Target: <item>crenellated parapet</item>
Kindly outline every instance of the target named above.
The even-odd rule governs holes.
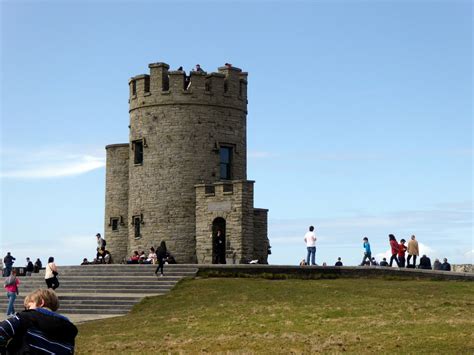
[[[211,73],[191,71],[188,77],[184,71],[170,71],[167,63],[153,63],[149,65],[150,73],[132,77],[129,82],[130,92],[129,100],[130,106],[130,112],[139,107],[166,105],[212,105],[232,108],[246,112],[247,108],[247,73],[238,68],[228,65],[218,68],[218,72]]]

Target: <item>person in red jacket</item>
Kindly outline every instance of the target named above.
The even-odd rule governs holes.
[[[398,267],[400,267],[399,261],[398,260],[397,255],[399,251],[399,245],[396,240],[395,236],[393,234],[389,234],[389,240],[391,248],[391,253],[392,255],[390,259],[390,266],[391,268],[394,260],[396,261]]]
[[[407,251],[407,247],[405,245],[406,242],[405,239],[401,239],[400,242],[399,246],[398,255],[399,267],[405,267],[405,252]]]

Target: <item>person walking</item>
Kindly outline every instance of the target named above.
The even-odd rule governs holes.
[[[389,239],[391,250],[391,255],[390,262],[389,266],[392,267],[392,266],[394,259],[396,263],[399,268],[400,266],[397,256],[399,249],[399,245],[396,240],[395,236],[393,234],[389,234]]]
[[[26,272],[26,276],[31,276],[33,271],[34,271],[34,266],[29,257],[27,257],[26,260],[26,266],[25,268]]]
[[[4,283],[4,287],[7,293],[7,297],[9,301],[8,303],[7,312],[6,311],[7,316],[12,316],[15,314],[14,303],[18,294],[19,294],[19,289],[18,287],[20,283],[20,281],[16,276],[17,274],[15,270],[12,270],[11,273],[6,279]]]
[[[316,236],[314,232],[314,226],[309,226],[309,231],[305,234],[304,239],[305,242],[307,247],[307,256],[306,261],[307,265],[310,265],[310,258],[311,260],[311,265],[316,265],[315,259],[316,251],[316,240],[317,240]]]
[[[162,241],[159,247],[157,248],[156,253],[158,262],[158,266],[155,272],[155,274],[158,274],[158,271],[160,271],[160,277],[162,277],[164,276],[164,272],[163,268],[164,264],[164,259],[166,258],[167,250],[166,244],[165,241]]]
[[[407,249],[407,248],[405,245],[405,239],[401,239],[400,241],[398,253],[399,266],[401,267],[405,267],[405,253]]]
[[[371,252],[370,244],[367,237],[364,237],[363,240],[364,255],[361,263],[360,266],[364,266],[366,264],[366,260],[367,258],[369,262],[372,263]]]
[[[59,282],[57,278],[58,272],[57,266],[54,262],[54,257],[49,257],[45,272],[45,281],[48,289],[51,288],[54,290],[59,287]]]
[[[419,257],[419,252],[418,243],[414,234],[413,236],[412,234],[411,239],[408,243],[408,247],[407,249],[408,253],[407,262],[407,267],[410,267],[415,268],[416,266],[416,260],[418,255]],[[413,263],[411,267],[410,261],[413,256]]]
[[[7,253],[3,260],[5,268],[4,271],[4,275],[2,276],[6,277],[10,276],[14,262],[17,259],[13,257],[10,252],[7,252]]]
[[[54,291],[47,289],[38,289],[27,296],[24,301],[25,310],[6,320],[0,323],[0,354],[74,354],[75,338],[78,332],[77,328],[65,317],[55,312],[58,308],[59,304],[58,298]]]

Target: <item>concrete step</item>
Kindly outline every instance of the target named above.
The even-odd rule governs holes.
[[[145,297],[166,294],[177,282],[186,277],[194,277],[198,270],[195,265],[181,265],[165,265],[164,270],[166,277],[157,277],[154,273],[158,265],[97,265],[75,266],[58,266],[60,287],[56,291],[59,297],[60,307],[58,311],[65,316],[71,315],[71,319],[97,319],[109,316],[118,316],[128,313],[136,303]],[[27,277],[20,277],[20,296],[16,299],[15,306],[16,311],[23,310],[23,300],[26,294],[38,288],[42,288],[46,286],[44,279],[44,269],[40,273]],[[0,299],[0,309],[6,311],[8,300],[6,296]]]

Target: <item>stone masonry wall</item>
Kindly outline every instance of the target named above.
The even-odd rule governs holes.
[[[121,262],[127,256],[128,250],[128,197],[129,155],[129,144],[114,144],[106,147],[106,182],[105,205],[104,236],[107,242],[107,248],[110,252],[115,263]],[[118,230],[112,231],[111,218],[118,218],[121,223],[118,224]]]
[[[253,182],[246,180],[247,149],[246,145],[247,93],[247,73],[228,65],[213,73],[191,72],[189,83],[183,71],[171,71],[166,63],[154,63],[149,65],[150,73],[136,76],[129,80],[130,144],[107,145],[105,233],[108,247],[117,263],[136,250],[147,250],[152,246],[158,246],[163,239],[178,263],[212,263],[212,222],[216,217],[226,218],[227,260],[234,263],[242,263],[257,258],[263,258],[263,245],[266,238],[266,213],[253,209]],[[232,148],[231,180],[222,180],[220,176],[220,150],[223,146]],[[135,163],[134,154],[137,141],[143,143],[143,162]],[[120,217],[121,222],[117,231],[111,231],[110,218]],[[135,235],[134,217],[141,218],[139,237]],[[212,196],[205,192],[208,185],[214,186],[215,192]]]
[[[219,145],[228,145],[233,147],[233,179],[246,179],[246,99],[240,69],[219,68],[223,73],[215,73],[208,76],[198,73],[191,73],[191,87],[186,91],[184,87],[184,76],[182,72],[168,72],[166,66],[157,66],[162,71],[157,74],[155,65],[150,65],[151,71],[150,76],[139,76],[131,79],[130,114],[130,142],[137,140],[144,140],[143,164],[136,166],[131,158],[129,165],[130,173],[128,210],[130,218],[135,215],[143,216],[143,223],[141,227],[141,238],[136,239],[134,235],[134,227],[130,220],[129,227],[129,253],[133,250],[144,250],[165,240],[170,251],[180,263],[196,263],[195,244],[196,233],[195,222],[195,184],[219,181]],[[163,78],[166,73],[169,86],[163,86]]]
[[[226,258],[228,263],[234,264],[247,262],[253,258],[253,213],[250,212],[253,208],[253,181],[233,181],[228,183],[202,184],[196,186],[196,251],[198,264],[212,263],[212,224],[215,219],[219,217],[224,218],[226,222]]]
[[[259,263],[264,264],[268,264],[268,250],[269,244],[267,227],[268,213],[268,209],[259,209],[255,208],[254,211],[254,257],[259,260]]]

